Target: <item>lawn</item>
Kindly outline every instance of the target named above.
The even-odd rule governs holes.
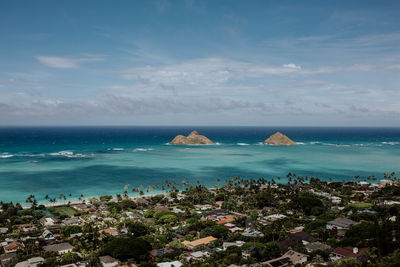
[[[64,206],[59,206],[55,207],[49,207],[48,210],[53,214],[56,216],[67,216],[69,217],[77,215],[79,212],[73,208],[72,207]]]
[[[368,209],[372,207],[372,204],[371,203],[361,202],[359,203],[352,203],[348,205],[348,207],[358,209]]]

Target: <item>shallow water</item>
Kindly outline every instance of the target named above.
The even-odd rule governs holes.
[[[215,185],[218,177],[222,180],[236,176],[244,178],[271,178],[282,177],[280,182],[286,182],[285,176],[289,171],[300,176],[317,176],[324,179],[347,180],[356,175],[363,177],[374,175],[381,177],[384,172],[399,171],[400,153],[400,128],[367,128],[255,127],[78,127],[38,128],[0,128],[0,200],[24,202],[28,195],[33,194],[40,200],[44,200],[44,196],[57,197],[61,193],[67,196],[72,193],[72,198],[76,198],[81,194],[88,196],[122,193],[125,184],[129,184],[131,189],[140,185],[163,185],[165,180],[200,182],[209,186]],[[192,130],[197,130],[219,144],[210,146],[175,146],[167,144],[178,134],[188,134]],[[268,136],[279,130],[297,142],[298,146],[282,147],[261,144]]]

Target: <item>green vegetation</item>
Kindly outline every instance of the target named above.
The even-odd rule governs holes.
[[[139,261],[141,261],[147,258],[148,254],[151,249],[151,245],[145,240],[141,238],[116,238],[106,243],[100,250],[100,254],[105,255],[110,255],[113,257],[123,261],[128,259],[133,258]]]
[[[307,264],[330,266],[398,266],[400,252],[400,205],[387,203],[388,199],[394,203],[400,199],[400,183],[393,177],[394,184],[389,187],[372,189],[354,182],[327,182],[314,177],[299,177],[294,174],[287,174],[287,184],[278,184],[272,179],[242,179],[238,177],[225,181],[224,186],[217,179],[218,187],[209,190],[198,182],[191,185],[184,181],[180,184],[166,180],[164,189],[173,194],[151,196],[136,200],[128,195],[129,185],[125,185],[123,193],[116,196],[102,196],[100,201],[94,198],[80,205],[81,213],[67,205],[50,207],[46,209],[54,214],[55,225],[45,226],[42,218],[46,216],[45,206],[39,205],[32,194],[27,200],[31,207],[23,209],[20,204],[0,203],[0,227],[6,234],[0,234],[0,243],[8,238],[22,241],[24,246],[6,266],[13,266],[17,263],[38,256],[46,258],[43,266],[58,266],[75,263],[80,260],[88,261],[90,266],[100,266],[99,256],[110,255],[125,264],[135,262],[139,266],[154,266],[158,263],[178,260],[186,266],[228,266],[232,264],[248,266],[280,257],[291,250],[308,255]],[[333,262],[331,256],[333,251],[346,246],[359,248],[363,256]],[[74,251],[61,256],[54,252],[45,252],[42,246],[67,242],[72,245]],[[308,253],[302,240],[322,242],[323,249]],[[349,225],[347,229],[327,228],[327,223],[333,220]],[[41,235],[47,227],[55,235],[56,240],[44,240]],[[132,189],[135,193],[148,192],[151,187]],[[213,241],[209,243],[191,244],[201,238]],[[201,258],[192,257],[192,252],[200,252],[206,255]],[[58,226],[73,223],[80,225]],[[159,213],[153,210],[166,210]],[[74,221],[68,218],[75,215]],[[28,236],[37,238],[29,240]]]
[[[71,207],[67,206],[56,206],[52,207],[49,207],[47,208],[50,212],[56,216],[63,217],[69,217],[76,216],[80,213],[78,211]]]
[[[351,203],[347,205],[347,208],[362,209],[368,209],[372,208],[372,203],[360,202],[358,203]]]

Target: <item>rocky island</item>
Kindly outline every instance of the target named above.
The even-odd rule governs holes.
[[[296,143],[285,135],[279,132],[276,132],[276,133],[272,135],[262,143],[266,144],[277,145],[283,146],[281,145],[296,145]]]
[[[210,145],[215,144],[215,143],[211,141],[211,140],[204,136],[199,134],[197,131],[192,131],[187,137],[182,135],[179,135],[174,138],[170,143],[170,144],[177,145]]]

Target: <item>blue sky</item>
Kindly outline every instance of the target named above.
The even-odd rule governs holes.
[[[0,125],[242,125],[399,126],[400,120],[400,1],[188,1],[0,1]]]

